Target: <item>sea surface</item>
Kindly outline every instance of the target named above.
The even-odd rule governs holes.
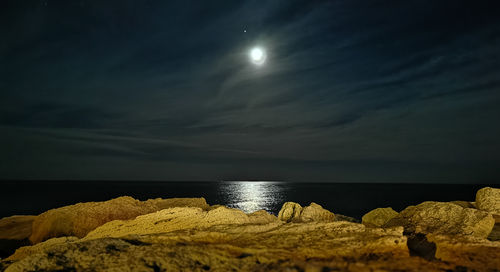
[[[377,207],[393,207],[397,212],[408,206],[430,200],[435,201],[446,201],[459,200],[474,201],[476,190],[486,186],[499,187],[498,185],[474,184],[465,185],[461,184],[411,184],[337,183],[318,183],[304,182],[300,183],[259,181],[209,182],[107,181],[0,181],[0,218],[13,215],[35,215],[50,209],[80,202],[101,201],[126,195],[142,200],[153,198],[196,197],[205,197],[209,204],[221,204],[251,212],[262,209],[277,214],[283,203],[287,201],[294,201],[306,206],[314,202],[333,212],[354,217],[360,219],[363,214]]]

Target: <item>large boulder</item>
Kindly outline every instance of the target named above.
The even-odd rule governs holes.
[[[476,207],[481,210],[487,211],[492,213],[500,215],[500,189],[496,188],[486,187],[477,191],[476,196]]]
[[[486,187],[477,191],[476,196],[476,206],[478,209],[486,211],[491,213],[496,223],[492,231],[488,237],[489,240],[496,241],[500,241],[500,189],[496,188]]]
[[[487,212],[469,208],[464,208],[456,204],[445,202],[436,202],[428,201],[415,206],[410,206],[405,209],[397,216],[387,222],[383,227],[400,226],[404,226],[405,232],[412,233],[421,233],[426,234],[428,233],[454,235],[462,235],[483,238],[488,237],[495,223],[492,215]]]
[[[313,202],[309,206],[303,207],[300,204],[292,202],[285,202],[278,214],[278,219],[282,221],[289,222],[330,222],[335,221],[335,215],[321,206]]]
[[[289,222],[291,222],[294,218],[298,218],[299,217],[302,210],[302,206],[300,204],[293,202],[285,202],[282,207],[278,214],[278,219],[282,221]]]
[[[313,202],[310,205],[303,208],[300,215],[300,221],[303,222],[331,222],[335,220],[335,215],[331,212],[325,209],[321,206]]]
[[[116,220],[105,224],[92,231],[84,238],[85,240],[110,237],[123,237],[129,235],[143,235],[157,233],[167,233],[181,230],[200,229],[204,229],[215,226],[258,224],[276,223],[280,222],[274,216],[270,216],[266,211],[260,211],[247,215],[241,210],[229,208],[223,206],[207,211],[194,207],[177,207],[168,209],[164,209],[160,211],[136,217],[135,219],[126,221]]]
[[[125,220],[132,219],[140,215],[151,213],[160,210],[171,207],[181,206],[198,207],[206,210],[209,207],[204,198],[172,199],[155,199],[144,201],[140,201],[131,197],[125,196],[102,202],[94,202],[80,203],[73,205],[50,210],[37,216],[33,223],[32,233],[30,239],[32,243],[38,243],[50,238],[66,236],[75,236],[81,238],[85,236],[90,231],[108,222],[115,220]]]
[[[387,223],[388,221],[392,219],[398,215],[398,212],[394,211],[391,207],[386,207],[388,208],[378,208],[371,211],[366,214],[362,217],[362,223],[367,226],[372,227],[380,227]]]
[[[0,258],[6,257],[13,253],[16,248],[29,244],[29,238],[32,232],[32,226],[34,219],[35,221],[36,216],[13,216],[0,219]]]

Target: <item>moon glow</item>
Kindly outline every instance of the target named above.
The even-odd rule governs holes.
[[[264,64],[266,60],[267,56],[265,50],[259,47],[256,47],[250,50],[249,56],[252,63],[259,66]]]

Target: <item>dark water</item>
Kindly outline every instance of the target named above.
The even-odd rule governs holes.
[[[332,212],[359,218],[365,213],[375,208],[391,206],[398,211],[409,205],[417,204],[426,200],[442,201],[463,200],[474,201],[475,193],[478,189],[488,185],[401,184],[377,184],[313,183],[261,182],[153,182],[81,181],[0,181],[2,185],[0,193],[0,217],[21,214],[38,214],[49,209],[81,202],[94,201],[101,201],[120,196],[127,195],[143,200],[150,198],[193,197],[206,197],[208,204],[220,204],[242,209],[247,212],[263,209],[276,214],[284,201],[293,201],[307,206],[310,202],[316,202]]]

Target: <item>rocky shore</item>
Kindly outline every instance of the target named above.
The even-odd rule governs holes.
[[[277,216],[262,211],[246,214],[242,211],[218,205],[210,205],[202,198],[156,199],[141,201],[128,197],[121,197],[103,202],[80,203],[47,211],[37,216],[16,216],[0,219],[0,271],[234,271],[500,271],[500,189],[486,187],[477,192],[475,202],[460,201],[446,202],[424,202],[398,212],[389,207],[375,209],[363,216],[361,221],[331,212],[314,203],[304,207],[294,202],[285,202]]]

